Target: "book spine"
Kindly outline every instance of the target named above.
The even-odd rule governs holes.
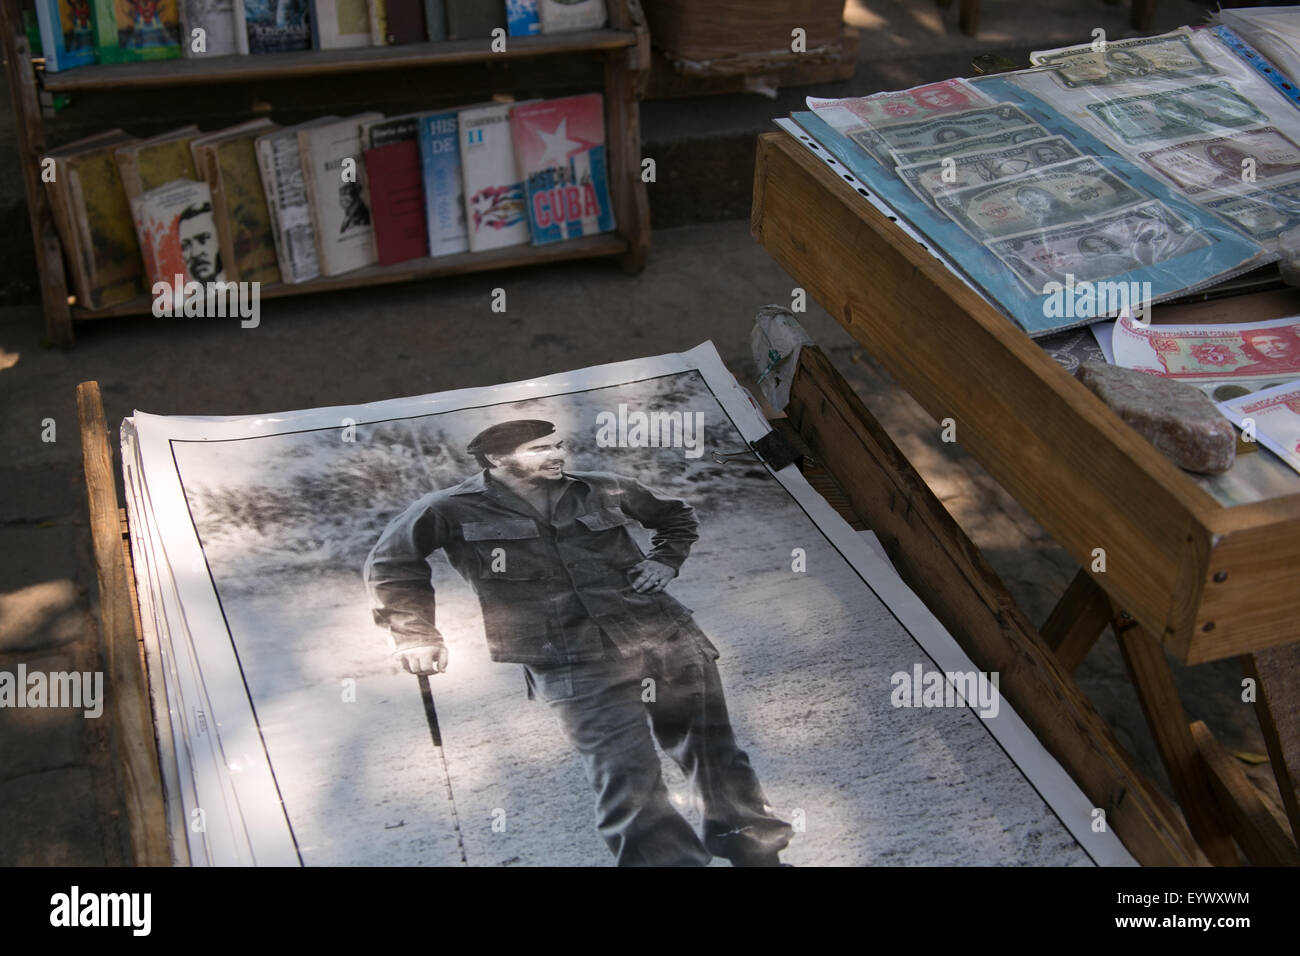
[[[446,8],[444,0],[424,0],[426,20],[426,28],[428,39],[434,42],[444,41],[448,38]]]
[[[241,55],[248,55],[250,51],[247,28],[246,15],[244,0],[234,0],[234,29],[237,52]]]
[[[93,300],[92,285],[89,279],[89,267],[85,234],[79,226],[79,217],[73,213],[73,188],[72,181],[75,173],[65,160],[56,160],[56,179],[50,186],[50,203],[56,226],[62,240],[63,249],[71,271],[79,301],[91,309],[98,306]]]
[[[508,106],[469,111],[459,116],[461,161],[463,176],[468,235],[471,250],[477,251],[527,243],[530,238],[524,183],[519,181],[512,142]]]
[[[232,229],[232,217],[229,211],[216,148],[209,146],[203,146],[193,150],[197,173],[206,181],[210,189],[213,215],[218,235],[226,281],[239,282],[241,278]]]
[[[606,22],[606,10],[604,0],[580,0],[576,3],[557,0],[538,0],[542,33],[567,32],[602,28]]]
[[[270,139],[263,139],[255,142],[255,150],[267,203],[269,219],[278,264],[282,279],[286,284],[299,281],[288,253],[283,230],[277,184],[275,149],[274,141]]]
[[[322,8],[327,4],[333,6],[334,0],[311,0],[309,17],[310,23],[311,49],[323,49],[320,27],[322,16],[326,11]],[[334,14],[335,10],[331,10],[327,13]]]
[[[455,112],[424,118],[420,130],[420,142],[426,204],[429,255],[433,257],[466,252],[469,248],[465,214],[464,189],[461,170],[458,121]]]
[[[114,154],[116,159],[124,191],[128,201],[131,202],[144,191],[139,171],[137,152],[133,149]]]
[[[230,55],[238,52],[234,4],[233,0],[179,0],[180,32],[180,43],[182,56],[189,58]],[[203,30],[203,50],[195,50],[195,29]]]
[[[506,5],[508,32],[510,36],[524,36],[540,34],[541,30],[537,0],[506,0]]]
[[[371,46],[384,46],[388,44],[387,29],[387,11],[386,0],[369,0],[369,10],[371,34]]]

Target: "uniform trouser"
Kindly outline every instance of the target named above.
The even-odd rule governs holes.
[[[662,643],[627,657],[546,667],[527,666],[530,684],[558,715],[566,734],[581,757],[597,798],[597,826],[619,865],[706,865],[714,854],[742,864],[770,859],[790,841],[791,827],[768,812],[760,785],[747,757],[734,740],[715,660],[717,653],[705,636],[689,618]],[[701,799],[704,822],[703,841],[670,803],[651,733],[666,753],[677,762]]]

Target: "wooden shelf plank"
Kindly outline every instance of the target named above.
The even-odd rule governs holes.
[[[541,246],[523,245],[488,251],[410,260],[390,266],[371,266],[341,275],[294,284],[276,283],[262,286],[259,293],[262,299],[404,282],[419,279],[588,258],[623,255],[631,248],[627,239],[615,233],[607,233]],[[153,295],[142,295],[106,309],[93,311],[74,304],[72,318],[82,320],[148,313],[152,311]]]
[[[394,46],[300,51],[273,54],[241,55],[87,66],[65,71],[41,74],[45,90],[52,92],[140,88],[219,83],[232,83],[320,75],[431,67],[618,50],[634,46],[638,39],[633,31],[604,30],[508,38],[506,52],[492,53],[489,38]]]

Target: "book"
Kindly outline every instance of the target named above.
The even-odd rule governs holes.
[[[24,35],[27,40],[32,57],[44,57],[39,20],[36,8],[37,0],[19,0],[21,21]]]
[[[225,271],[229,281],[273,283],[280,280],[277,254],[265,192],[263,188],[255,146],[256,137],[277,129],[271,120],[263,118],[196,139],[190,145],[199,174],[209,185]]]
[[[456,109],[422,116],[419,125],[419,140],[429,255],[434,257],[468,251],[469,247],[467,231],[463,184],[460,159],[459,128]]]
[[[525,243],[530,237],[524,185],[517,169],[511,134],[510,116],[511,104],[501,103],[461,110],[458,115],[459,141],[469,246],[473,252]]]
[[[180,57],[178,0],[90,0],[92,27],[97,60],[102,63],[116,63],[175,58]]]
[[[532,242],[538,245],[614,230],[615,225],[608,184],[602,94],[589,94],[524,104],[514,108],[509,117],[518,173],[524,178]]]
[[[52,72],[69,69],[93,63],[95,59],[94,37],[91,23],[90,8],[87,0],[37,0],[36,11],[46,70]]]
[[[380,46],[387,45],[387,0],[369,0],[369,15],[372,46]]]
[[[332,49],[371,46],[370,15],[367,0],[311,0],[310,25],[314,49]]]
[[[258,54],[310,49],[312,42],[309,0],[235,0],[237,23],[242,24],[237,36],[241,53]]]
[[[387,42],[391,45],[425,42],[427,38],[423,0],[387,0]]]
[[[361,124],[360,132],[365,156],[366,174],[370,193],[377,261],[383,266],[429,255],[424,188],[421,167],[419,129],[425,114],[408,114]]]
[[[428,41],[443,41],[448,39],[445,0],[424,0],[425,18],[425,23]]]
[[[204,182],[182,179],[148,191],[132,200],[131,207],[141,248],[152,267],[147,279],[151,287],[161,282],[173,287],[179,274],[185,280],[202,283],[225,281],[221,252],[208,185]]]
[[[90,309],[99,309],[124,302],[144,292],[141,254],[114,153],[116,147],[134,139],[119,128],[65,145],[45,154],[55,162],[55,179],[48,189],[56,223],[68,261],[78,303]]]
[[[266,198],[282,282],[297,283],[317,278],[321,275],[297,135],[302,128],[334,122],[338,117],[327,116],[296,127],[275,130],[257,137],[254,144]]]
[[[198,179],[190,148],[191,141],[199,134],[197,125],[189,125],[147,139],[135,140],[118,148],[116,155],[127,200],[132,200],[142,193],[178,179]]]
[[[182,55],[188,58],[211,56],[233,55],[240,51],[236,38],[236,24],[233,0],[180,0],[180,39]],[[202,50],[195,50],[196,40],[194,32],[197,28],[202,30]]]
[[[553,33],[600,29],[606,24],[606,9],[604,0],[538,0],[538,10],[542,33]]]
[[[445,0],[448,37],[453,40],[490,37],[495,28],[506,28],[505,8],[502,0]]]
[[[372,215],[360,135],[360,124],[383,117],[379,112],[369,112],[323,124],[300,127],[297,136],[321,274],[332,277],[377,262]]]
[[[509,36],[523,36],[539,34],[541,30],[538,8],[538,0],[506,0],[507,27]]]

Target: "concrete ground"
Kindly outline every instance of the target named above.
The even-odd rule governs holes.
[[[166,414],[239,414],[348,403],[517,380],[564,369],[680,350],[712,338],[729,367],[752,386],[748,336],[755,308],[767,302],[789,303],[793,282],[748,235],[747,217],[754,134],[810,94],[850,95],[970,73],[970,56],[991,50],[1017,51],[1089,39],[1093,25],[1124,36],[1127,12],[1122,6],[1060,0],[1034,5],[1044,18],[1027,24],[1019,0],[984,1],[983,34],[974,40],[955,34],[956,7],[850,0],[848,18],[865,26],[859,72],[852,82],[782,93],[776,102],[755,96],[649,103],[643,112],[647,153],[660,156],[661,181],[650,188],[657,227],[649,267],[638,277],[626,277],[609,263],[590,262],[267,302],[260,328],[243,331],[236,321],[134,318],[81,324],[72,351],[43,349],[19,175],[0,178],[0,257],[0,449],[0,669],[102,670],[74,394],[78,381],[99,380],[111,429],[134,409]],[[0,818],[6,822],[0,864],[118,864],[128,860],[124,818],[107,720],[86,720],[64,710],[0,710]],[[960,447],[939,442],[938,428],[822,310],[812,305],[804,323],[999,572],[1035,624],[1041,624],[1076,566]],[[1264,749],[1250,706],[1239,702],[1240,673],[1233,662],[1177,670],[1190,717],[1207,720],[1230,750],[1257,753]],[[1080,683],[1144,766],[1168,787],[1112,638],[1105,637],[1078,673]],[[1204,7],[1181,0],[1161,0],[1157,30],[1200,20]],[[0,150],[13,159],[12,116],[0,116]],[[494,287],[507,290],[507,313],[493,313],[488,305]],[[1250,771],[1267,783],[1267,767]]]

